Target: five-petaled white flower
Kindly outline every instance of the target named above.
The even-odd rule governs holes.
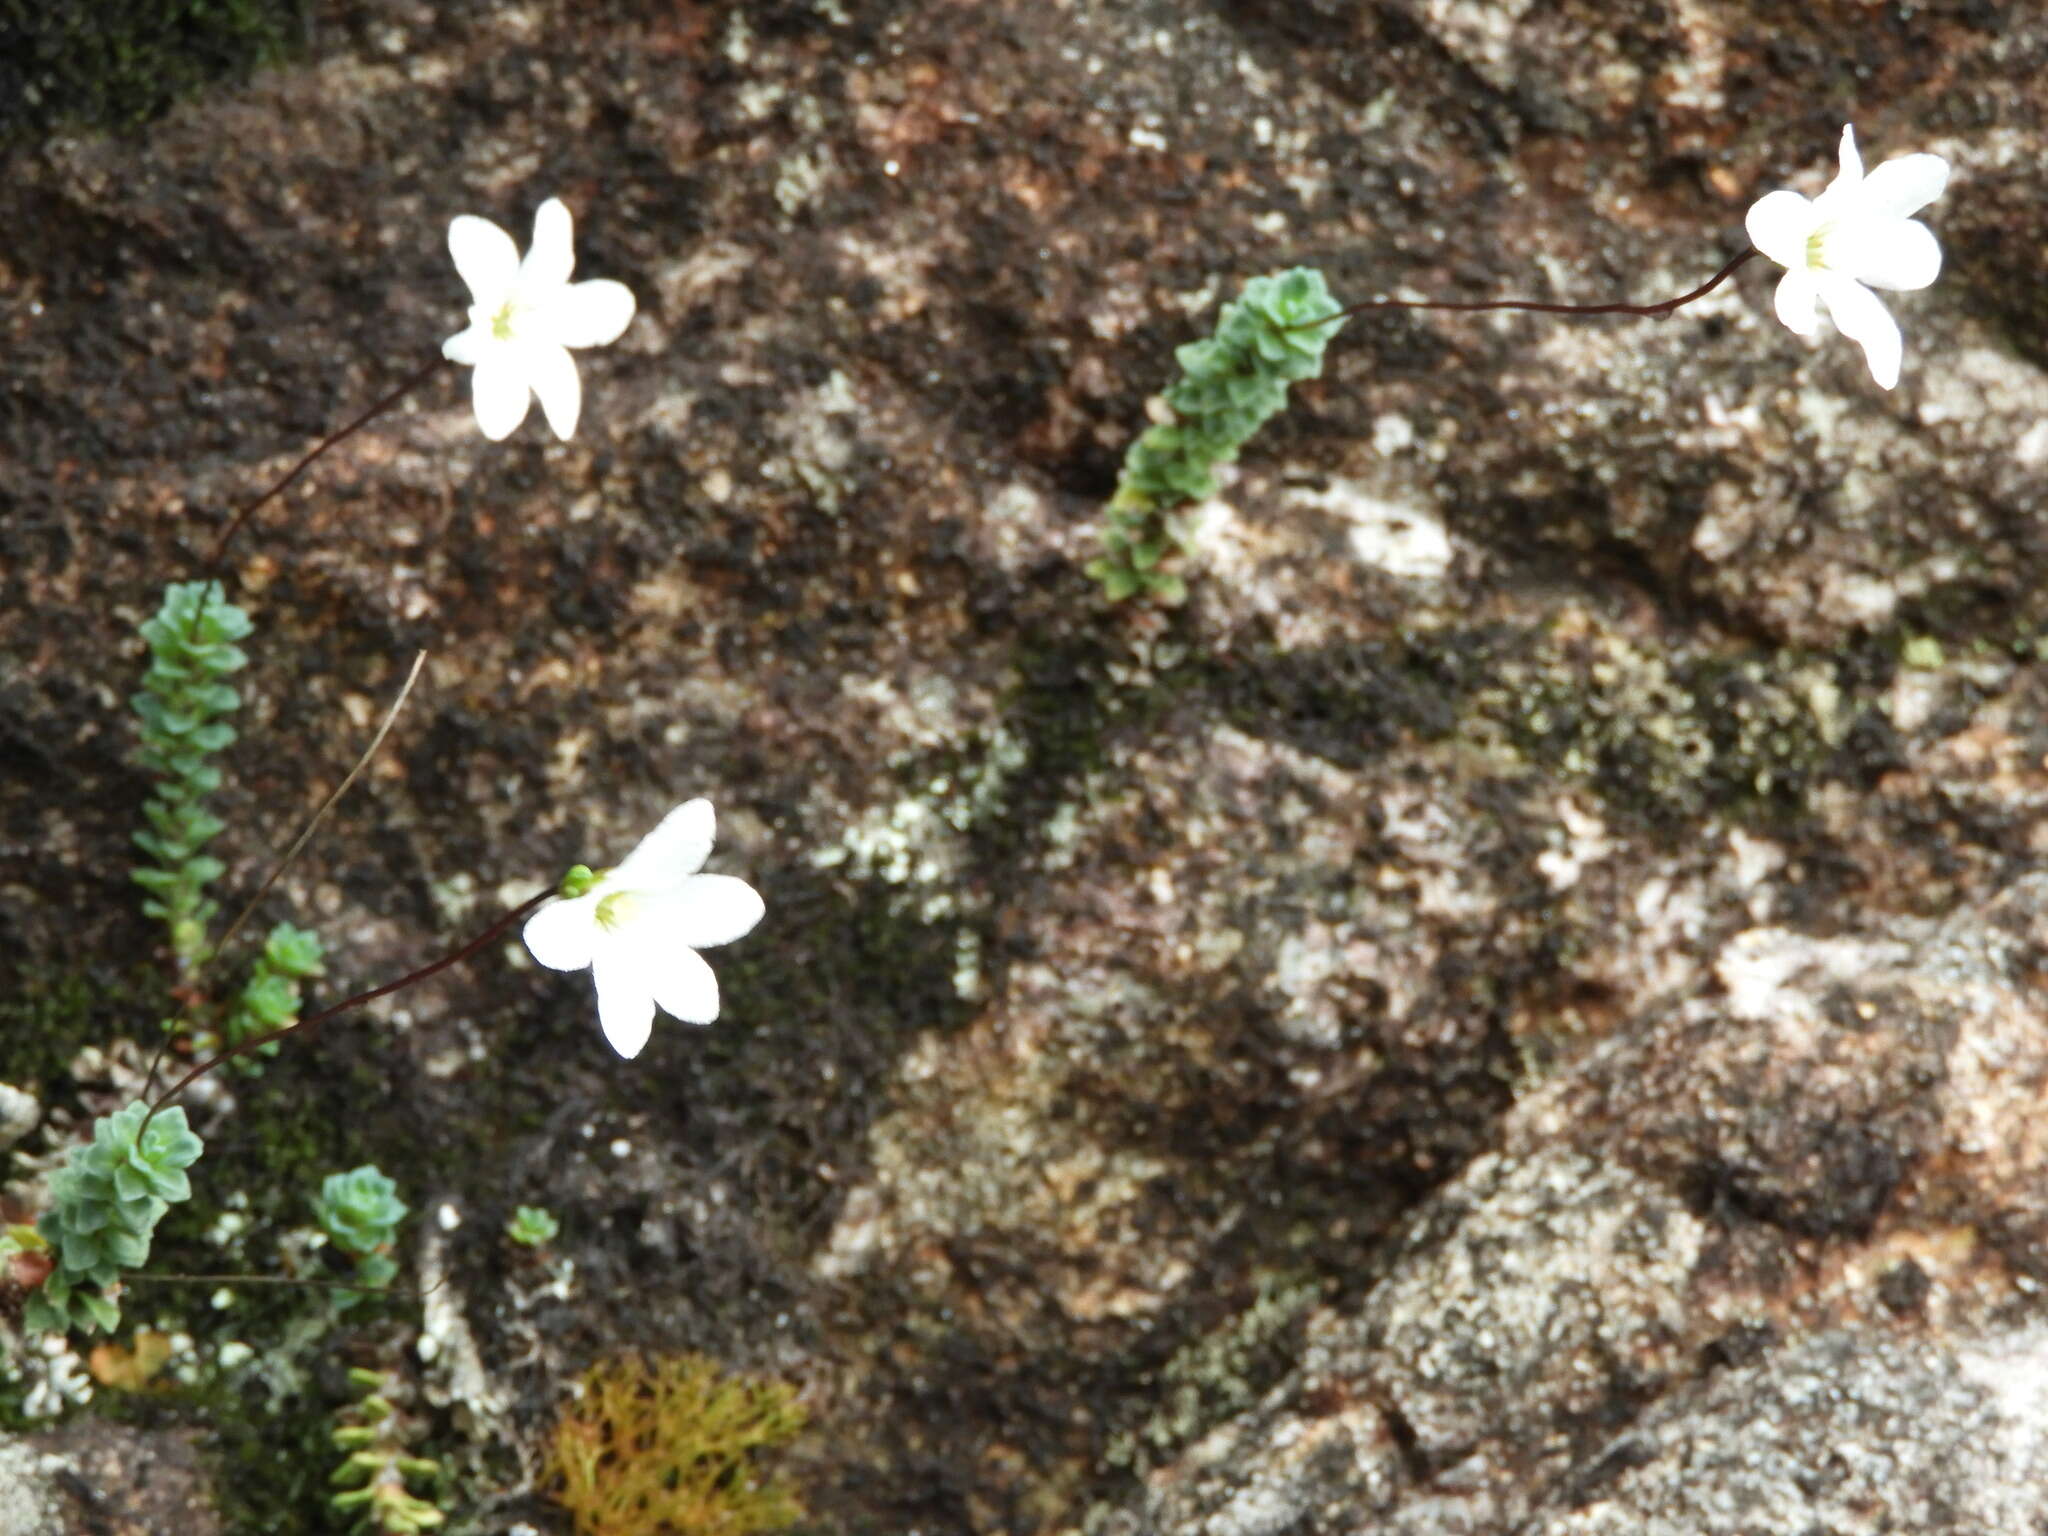
[[[710,802],[699,797],[676,808],[615,868],[598,872],[579,865],[564,878],[560,894],[532,914],[522,932],[527,948],[542,965],[559,970],[592,969],[602,1032],[622,1058],[636,1058],[648,1040],[656,1007],[688,1023],[709,1024],[719,1016],[718,986],[710,966],[696,951],[734,941],[751,931],[763,916],[765,906],[755,889],[733,876],[699,874],[713,844],[714,814]]]
[[[532,245],[523,261],[511,236],[489,220],[465,214],[451,220],[449,250],[472,296],[468,328],[445,341],[442,354],[451,361],[473,367],[473,401],[479,428],[493,442],[507,437],[524,421],[532,395],[538,395],[550,427],[564,440],[573,436],[580,410],[580,381],[568,349],[604,345],[618,338],[635,315],[634,295],[621,283],[607,279],[573,283],[572,216],[560,200],[550,198],[536,212]]]
[[[1942,194],[1950,169],[1940,156],[1921,152],[1890,160],[1865,177],[1851,126],[1845,126],[1840,143],[1840,173],[1813,201],[1789,190],[1773,191],[1749,208],[1745,227],[1756,249],[1787,268],[1776,289],[1775,308],[1780,321],[1804,337],[1817,330],[1816,300],[1824,303],[1838,331],[1860,343],[1875,381],[1887,390],[1897,384],[1903,344],[1898,326],[1871,288],[1910,290],[1928,287],[1940,272],[1942,252],[1928,227],[1909,216]]]

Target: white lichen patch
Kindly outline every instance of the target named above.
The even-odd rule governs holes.
[[[970,524],[969,534],[981,556],[1007,574],[1016,575],[1052,553],[1079,551],[1081,534],[1058,523],[1048,496],[1028,481],[1016,478],[997,487],[984,501],[981,516]],[[1093,530],[1085,530],[1086,537],[1093,538]]]
[[[770,481],[801,486],[811,493],[821,511],[836,515],[849,488],[846,475],[855,454],[861,401],[849,377],[835,369],[821,385],[795,393],[775,424],[774,431],[786,451],[762,464],[761,474]]]
[[[40,1451],[20,1439],[0,1439],[0,1536],[52,1536],[61,1529],[56,1477],[73,1470],[63,1458]]]
[[[1608,835],[1606,824],[1599,816],[1569,795],[1555,801],[1560,837],[1556,845],[1543,851],[1535,858],[1538,871],[1553,890],[1561,892],[1572,888],[1589,865],[1605,858],[1614,851],[1615,845]]]
[[[1995,1437],[2016,1468],[2028,1468],[2037,1484],[2048,1475],[2048,1327],[2037,1325],[1978,1342],[1958,1352],[1957,1362],[1964,1378],[1986,1391],[1996,1416]]]
[[[807,858],[817,868],[844,871],[855,878],[906,887],[942,887],[954,882],[963,864],[964,841],[932,800],[907,795],[885,805],[874,806],[845,828],[838,841],[813,848]],[[953,912],[956,898],[949,890],[934,890],[925,896],[917,910],[924,921],[936,920]]]
[[[1946,444],[1944,451],[1971,451],[2008,458],[2025,468],[2024,431],[2048,418],[2048,373],[2005,347],[1980,341],[1941,351],[1935,365],[1926,367],[1916,413],[1922,425],[1937,428]]]
[[[1341,520],[1346,528],[1346,543],[1353,556],[1365,564],[1397,577],[1415,580],[1439,580],[1446,574],[1453,556],[1452,542],[1439,516],[1418,498],[1390,498],[1357,481],[1338,479],[1320,492],[1296,492],[1291,499],[1297,504],[1317,508]]]
[[[714,240],[689,247],[687,253],[654,269],[652,281],[663,311],[670,316],[682,316],[698,304],[708,302],[717,290],[737,282],[751,267],[756,257],[751,250],[735,242]]]
[[[787,155],[778,163],[773,196],[786,215],[793,216],[815,200],[836,171],[836,162],[828,148],[817,146]]]
[[[901,907],[923,923],[956,918],[980,903],[980,895],[965,879],[969,832],[1003,809],[1007,785],[1029,756],[1025,743],[999,721],[979,732],[959,720],[954,688],[943,675],[923,674],[903,689],[879,679],[846,679],[845,690],[875,704],[881,721],[918,740],[918,746],[891,755],[892,778],[913,777],[911,788],[855,812],[819,800],[809,816],[812,826],[840,825],[837,836],[814,844],[807,856],[812,866],[899,889],[907,899]],[[955,989],[962,998],[977,997],[980,989],[980,940],[963,929],[956,937]],[[957,763],[946,771],[917,770],[945,743],[969,745]],[[952,731],[938,723],[956,721]]]
[[[1715,975],[1725,989],[1727,1010],[1735,1016],[1786,1025],[1794,1018],[1813,1019],[1826,983],[1850,984],[1880,968],[1900,964],[1910,952],[1904,944],[1848,938],[1830,939],[1782,929],[1762,928],[1738,933],[1721,951],[1715,963]]]
[[[1382,885],[1404,886],[1413,891],[1417,911],[1425,915],[1456,919],[1479,916],[1493,909],[1498,900],[1494,886],[1469,855],[1475,826],[1460,804],[1430,788],[1399,784],[1385,789],[1379,794],[1384,836],[1400,853],[1400,861],[1382,867]]]
[[[1343,1020],[1350,1012],[1341,988],[1353,978],[1374,976],[1381,956],[1370,944],[1354,940],[1347,942],[1327,924],[1313,923],[1281,939],[1269,984],[1286,999],[1276,1022],[1284,1037],[1300,1045],[1330,1050],[1341,1044]]]
[[[52,1419],[91,1400],[95,1389],[83,1361],[63,1334],[51,1333],[35,1338],[7,1362],[10,1379],[27,1384],[21,1400],[21,1412],[29,1419]]]
[[[1228,631],[1252,625],[1286,649],[1307,648],[1362,637],[1373,627],[1360,597],[1375,592],[1399,592],[1403,601],[1441,603],[1458,570],[1458,549],[1438,509],[1406,419],[1389,417],[1382,437],[1393,456],[1380,456],[1353,477],[1285,476],[1277,484],[1267,471],[1219,472],[1220,495],[1185,512],[1194,548],[1191,581],[1197,613]],[[1413,612],[1411,623],[1434,623],[1433,610]]]
[[[1530,10],[1535,0],[1427,0],[1421,11],[1422,25],[1437,42],[1498,89],[1510,89],[1516,77],[1515,39],[1517,26]]]

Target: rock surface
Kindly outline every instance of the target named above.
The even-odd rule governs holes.
[[[329,455],[238,539],[230,580],[259,623],[223,805],[227,895],[244,897],[364,743],[418,648],[433,653],[391,743],[263,911],[320,929],[335,987],[376,984],[441,953],[574,862],[607,863],[688,794],[718,803],[722,869],[759,886],[770,917],[715,961],[727,1014],[708,1032],[665,1023],[632,1065],[603,1046],[585,979],[537,972],[509,945],[288,1051],[227,1118],[211,1172],[303,1222],[303,1194],[231,1128],[282,1116],[325,1157],[378,1158],[441,1223],[409,1257],[433,1301],[424,1390],[477,1531],[555,1519],[529,1475],[562,1383],[610,1348],[694,1348],[802,1382],[818,1423],[797,1469],[821,1531],[1439,1533],[2027,1531],[2048,1523],[2048,528],[2047,19],[2022,6],[1026,0],[537,6],[357,0],[320,25],[307,61],[172,113],[137,138],[52,140],[1,166],[0,980],[22,1040],[8,1079],[62,1104],[68,1050],[160,1017],[126,861],[141,776],[120,704],[140,669],[134,627],[239,505],[464,324],[444,225],[467,210],[519,231],[549,194],[576,210],[580,274],[628,281],[642,313],[617,347],[584,355],[580,435],[483,442],[450,375]],[[1876,390],[1852,344],[1779,326],[1762,263],[1668,320],[1393,314],[1359,318],[1207,507],[1182,610],[1105,610],[1081,570],[1119,458],[1187,342],[1248,275],[1315,263],[1339,293],[1653,301],[1690,289],[1738,249],[1748,201],[1779,184],[1816,192],[1852,119],[1871,163],[1917,149],[1951,158],[1939,284],[1888,299],[1908,339],[1901,386]],[[496,1237],[516,1202],[562,1215],[561,1266],[534,1265]]]
[[[86,1421],[56,1431],[0,1441],[0,1536],[205,1536],[211,1536],[221,1528],[213,1512],[208,1475],[189,1433],[151,1433],[115,1423]]]

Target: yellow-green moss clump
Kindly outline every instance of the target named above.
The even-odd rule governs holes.
[[[792,1439],[806,1422],[806,1414],[788,1383],[722,1372],[716,1362],[702,1355],[684,1354],[649,1359],[630,1353],[594,1365],[581,1379],[579,1394],[565,1406],[547,1451],[543,1479],[573,1516],[578,1536],[737,1536],[787,1528],[804,1513],[791,1487],[758,1465],[756,1456]]]

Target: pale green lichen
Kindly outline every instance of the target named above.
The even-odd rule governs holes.
[[[1729,656],[1654,649],[1629,635],[1579,614],[1532,645],[1504,649],[1490,678],[1470,695],[1464,708],[1466,739],[1494,745],[1583,785],[1625,813],[1657,819],[1682,818],[1743,806],[1781,807],[1803,790],[1845,737],[1854,713],[1827,658],[1786,651]]]
[[[1287,1338],[1320,1292],[1316,1281],[1264,1276],[1254,1302],[1224,1326],[1191,1342],[1171,1357],[1159,1374],[1155,1410],[1142,1424],[1113,1438],[1105,1454],[1110,1464],[1138,1469],[1160,1463],[1203,1433],[1250,1407],[1268,1384]]]

